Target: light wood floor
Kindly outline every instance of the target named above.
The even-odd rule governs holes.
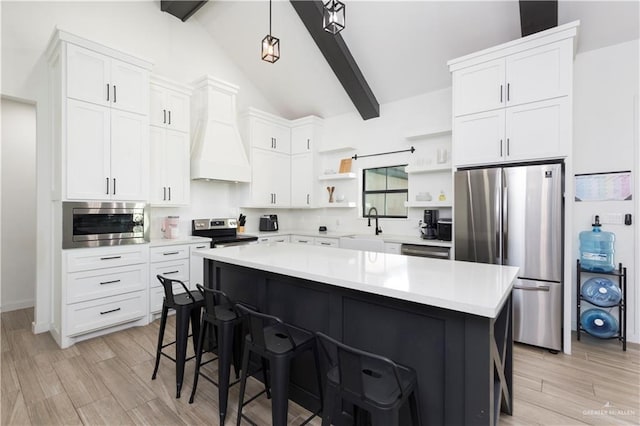
[[[146,424],[150,425],[217,424],[217,389],[207,381],[200,380],[195,404],[188,404],[193,375],[193,361],[187,364],[182,399],[175,399],[175,371],[172,362],[163,357],[157,379],[151,380],[159,320],[147,326],[130,329],[77,344],[65,350],[59,349],[48,333],[33,336],[30,329],[33,314],[31,308],[1,314],[1,425]],[[573,356],[554,355],[540,349],[519,345],[515,347],[514,362],[515,412],[513,416],[501,415],[500,425],[640,424],[640,348],[632,343],[625,354],[616,342],[595,340],[587,336],[580,342],[574,342]],[[270,425],[270,402],[263,396],[245,408],[246,414],[260,425]],[[289,405],[289,424],[299,425],[309,413],[293,403]],[[226,424],[235,424],[238,386],[232,386]],[[248,394],[257,393],[261,388],[257,381],[249,385]],[[173,321],[169,323],[166,338],[172,338]],[[216,363],[211,363],[207,372],[213,375]],[[317,418],[310,424],[320,425]]]

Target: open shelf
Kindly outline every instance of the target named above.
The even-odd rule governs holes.
[[[451,163],[447,163],[443,164],[438,164],[426,166],[415,166],[409,165],[405,167],[405,172],[410,174],[413,173],[430,173],[446,171],[451,171],[452,167]]]
[[[321,208],[352,208],[356,207],[356,202],[334,202],[332,203],[323,203],[318,206]]]
[[[413,141],[423,139],[450,134],[453,132],[451,126],[443,128],[437,129],[433,129],[410,133],[405,135],[404,137],[406,140]]]
[[[336,180],[355,179],[356,177],[356,173],[351,172],[349,173],[341,173],[329,174],[321,175],[317,178],[320,180]]]

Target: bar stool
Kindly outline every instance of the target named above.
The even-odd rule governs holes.
[[[322,408],[322,387],[320,375],[319,362],[315,339],[312,333],[285,323],[277,317],[257,312],[241,304],[235,304],[236,308],[244,315],[248,323],[249,333],[246,338],[243,354],[240,392],[238,409],[237,426],[241,423],[244,396],[250,355],[253,352],[269,362],[269,373],[272,403],[272,426],[283,426],[287,425],[288,401],[288,391],[291,360],[304,351],[309,350],[313,351],[320,396],[320,410],[312,414],[303,424],[305,424],[319,413]]]
[[[237,382],[230,384],[230,372],[232,360],[235,368],[236,380],[239,376],[240,358],[242,352],[241,345],[244,335],[242,331],[242,315],[235,310],[234,303],[223,291],[203,287],[200,283],[195,285],[204,299],[204,308],[196,352],[196,364],[192,391],[189,403],[193,403],[198,383],[201,366],[218,359],[218,384],[203,374],[203,378],[218,386],[220,426],[224,424],[228,400],[228,388]],[[217,330],[217,340],[218,358],[214,358],[204,363],[201,362],[205,337],[211,325]],[[266,367],[263,365],[264,381],[267,386]]]
[[[152,380],[155,380],[160,361],[160,356],[162,355],[170,359],[176,363],[176,398],[180,398],[180,394],[183,381],[185,362],[193,357],[186,359],[187,342],[189,336],[189,322],[191,322],[193,342],[195,348],[197,344],[197,337],[200,326],[200,312],[204,302],[202,295],[197,291],[189,291],[185,284],[181,281],[168,278],[161,275],[156,275],[163,287],[165,295],[163,303],[154,370],[152,376]],[[163,340],[169,309],[174,309],[176,312],[176,340],[163,345]],[[161,351],[165,348],[176,343],[176,359]],[[174,283],[180,284],[186,292],[174,295],[173,288]]]
[[[418,394],[417,378],[414,369],[400,365],[385,357],[357,349],[344,344],[320,332],[315,332],[320,345],[329,362],[330,367],[326,377],[325,400],[323,414],[322,425],[327,426],[331,424],[334,411],[344,400],[354,405],[354,423],[359,414],[360,409],[367,411],[370,415],[373,426],[379,425],[388,426],[399,424],[399,408],[409,399],[411,415],[413,425],[422,425],[417,404]],[[327,347],[331,346],[331,353]]]

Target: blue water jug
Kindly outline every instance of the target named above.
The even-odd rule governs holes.
[[[583,269],[596,272],[610,272],[615,269],[614,256],[614,247],[615,235],[610,232],[602,231],[599,221],[599,216],[595,215],[595,222],[592,226],[592,231],[582,231],[579,236],[580,242],[580,262]]]

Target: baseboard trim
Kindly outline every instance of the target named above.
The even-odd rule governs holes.
[[[32,322],[32,331],[34,334],[38,334],[42,333],[49,332],[51,324],[49,323],[38,323]]]
[[[34,299],[26,299],[28,300],[23,300],[6,303],[3,303],[0,307],[0,312],[8,312],[27,308],[31,308],[35,306],[35,302]]]

